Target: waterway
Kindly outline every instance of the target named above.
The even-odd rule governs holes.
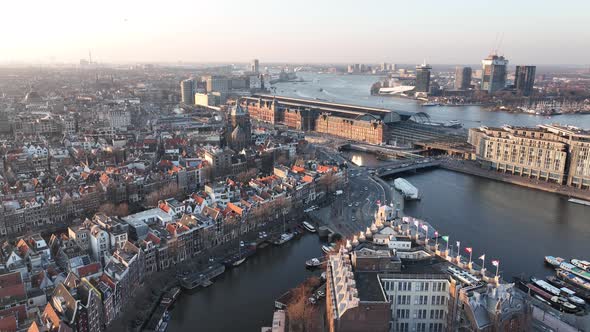
[[[443,170],[434,170],[421,173],[411,173],[404,176],[421,191],[422,201],[406,202],[405,214],[426,219],[443,234],[450,235],[450,245],[460,240],[462,248],[474,247],[474,259],[485,253],[487,267],[491,268],[490,259],[499,259],[501,275],[508,280],[513,276],[521,274],[543,276],[553,272],[542,264],[544,255],[590,259],[588,241],[590,234],[590,207],[567,202],[566,198],[557,195]],[[274,299],[298,284],[313,273],[304,268],[304,260],[321,255],[320,242],[316,235],[307,235],[283,246],[265,248],[236,269],[229,270],[208,288],[189,294],[184,292],[173,310],[169,331],[197,330],[202,331],[260,331],[261,326],[271,326]],[[475,119],[489,125],[513,124],[518,125],[532,125],[546,121],[540,117],[484,111],[478,108],[454,108],[447,111],[455,113],[448,118],[439,118],[448,110],[428,110],[435,120],[458,119]],[[329,76],[320,75],[319,79],[327,93],[351,94],[337,101],[370,104],[375,97],[363,95],[375,78],[371,76]],[[358,164],[373,167],[381,162],[372,155],[353,151],[347,156]],[[293,86],[297,91],[297,97],[312,97],[308,83],[285,83],[280,86]],[[581,115],[563,116],[566,121],[590,128],[590,117]],[[420,109],[411,100],[402,100],[397,108]],[[398,101],[390,99],[383,103],[395,105]]]
[[[370,75],[355,75],[321,74],[306,72],[297,73],[305,82],[286,82],[275,84],[275,94],[293,97],[313,99],[318,98],[328,101],[384,108],[413,113],[422,112],[428,113],[432,120],[441,122],[453,120],[459,120],[466,128],[483,126],[501,126],[507,124],[519,126],[533,126],[546,123],[558,123],[579,126],[590,130],[590,114],[582,114],[560,115],[549,117],[487,110],[479,106],[431,106],[423,107],[414,100],[405,98],[385,96],[371,96],[369,91],[372,84],[379,80],[380,76]]]
[[[318,257],[322,255],[320,239],[315,235],[307,234],[299,239],[294,239],[280,247],[270,246],[259,250],[256,255],[251,257],[239,267],[228,270],[221,276],[215,280],[212,286],[189,293],[184,292],[179,299],[171,313],[172,318],[167,331],[259,331],[262,326],[271,326],[274,304],[274,300],[288,290],[296,286],[310,276],[319,275],[320,271],[311,271],[305,268],[305,261],[313,257]]]

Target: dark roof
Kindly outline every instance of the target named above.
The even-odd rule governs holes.
[[[388,302],[385,296],[378,278],[378,273],[374,272],[358,272],[354,274],[355,277],[356,287],[358,291],[358,296],[360,301],[377,302]]]

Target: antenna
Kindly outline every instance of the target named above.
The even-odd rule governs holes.
[[[91,51],[89,49],[89,62],[91,65],[92,61]]]
[[[492,46],[491,53],[493,55],[497,53],[497,49],[496,46],[498,42],[499,34],[497,31],[495,38],[495,39]]]
[[[497,49],[499,50],[499,48],[500,50],[503,42],[504,35],[504,32],[502,32],[498,45]]]

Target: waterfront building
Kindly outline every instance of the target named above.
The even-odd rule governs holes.
[[[181,81],[181,102],[187,105],[193,105],[194,103],[195,84],[194,80],[190,79],[186,79],[186,80]]]
[[[423,92],[428,93],[430,88],[430,81],[431,71],[432,67],[424,62],[423,64],[416,66],[416,77],[415,92]]]
[[[590,132],[571,127],[565,127],[557,125],[541,125],[536,128],[516,127],[506,126],[502,128],[483,127],[470,129],[468,140],[475,148],[477,161],[484,167],[502,172],[524,176],[586,189],[590,189]]]
[[[251,62],[250,67],[250,71],[254,73],[259,73],[259,60],[257,59],[253,59]]]
[[[494,54],[490,54],[486,59],[482,60],[482,73],[481,90],[487,91],[490,95],[494,93],[505,88],[506,84],[506,80],[508,60],[501,56]]]
[[[532,95],[535,78],[536,66],[516,66],[515,77],[514,83],[516,90],[524,96],[528,96]]]
[[[315,126],[318,133],[323,133],[347,139],[373,144],[381,144],[384,140],[385,126],[381,120],[374,116],[368,115],[358,119],[350,119],[333,115],[330,113],[322,113],[316,120]]]
[[[457,66],[456,68],[455,75],[455,79],[454,86],[455,90],[467,90],[470,88],[471,84],[472,71],[471,67],[465,67]]]

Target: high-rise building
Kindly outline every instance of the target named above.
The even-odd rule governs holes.
[[[430,76],[432,67],[429,65],[424,63],[421,65],[416,66],[416,78],[415,91],[418,92],[429,92],[430,84]]]
[[[194,104],[195,84],[194,80],[190,79],[186,79],[181,82],[181,99],[182,103],[189,105],[193,105]]]
[[[507,65],[509,61],[502,56],[492,54],[482,61],[482,65],[483,67],[481,89],[491,94],[496,92],[505,88],[506,84]]]
[[[515,79],[515,86],[516,90],[524,96],[528,96],[532,95],[535,78],[536,66],[516,66]]]
[[[472,71],[471,67],[465,67],[460,66],[456,67],[454,88],[457,90],[468,90],[471,84]]]
[[[259,61],[258,59],[254,59],[251,61],[250,70],[250,71],[255,73],[259,73]]]
[[[231,83],[231,80],[224,76],[220,76],[212,75],[206,77],[206,86],[207,92],[212,92],[216,91],[218,92],[225,93],[229,92]]]

